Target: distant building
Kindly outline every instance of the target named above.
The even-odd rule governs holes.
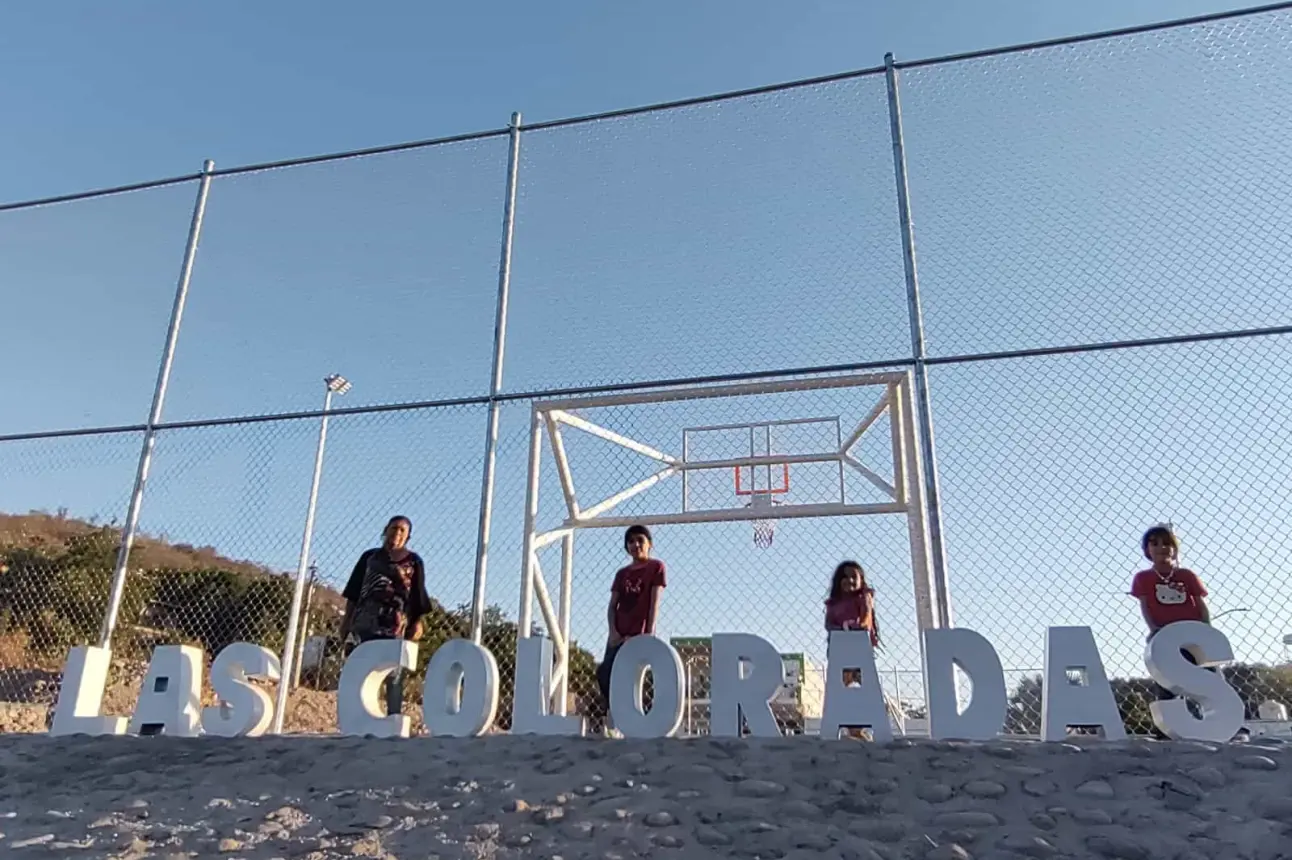
[[[814,663],[802,653],[781,654],[786,681],[771,702],[772,710],[779,724],[789,733],[803,733],[807,725],[819,724],[823,706],[825,674],[824,667]],[[673,637],[670,643],[682,659],[684,671],[684,703],[683,732],[688,735],[706,735],[710,733],[711,641],[710,637]]]
[[[826,669],[801,653],[781,653],[785,681],[771,702],[772,711],[785,733],[818,734],[824,705]],[[711,639],[707,637],[673,637],[670,643],[682,659],[684,674],[684,700],[682,733],[688,735],[706,735],[710,733],[710,671]],[[892,731],[898,735],[928,733],[926,720],[908,718],[899,703],[885,693]]]

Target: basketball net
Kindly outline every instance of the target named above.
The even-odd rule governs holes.
[[[776,518],[760,518],[753,521],[753,541],[756,548],[767,549],[773,545],[776,529]],[[769,492],[756,490],[747,506],[756,511],[762,511],[769,510],[772,506],[781,503]]]

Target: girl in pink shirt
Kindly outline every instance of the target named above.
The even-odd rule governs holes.
[[[875,590],[868,586],[863,569],[859,563],[850,560],[839,563],[833,574],[829,596],[825,603],[825,627],[827,631],[842,630],[867,630],[872,644],[877,650],[880,646],[879,630],[874,605]]]

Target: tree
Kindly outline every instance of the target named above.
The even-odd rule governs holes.
[[[490,605],[483,611],[482,644],[494,655],[498,668],[500,706],[495,725],[502,730],[510,729],[515,686],[515,654],[517,638],[517,624],[507,619],[501,607]],[[432,611],[425,619],[425,631],[420,643],[417,670],[406,688],[406,695],[420,696],[419,686],[431,657],[438,648],[452,638],[468,638],[470,631],[471,607],[463,604],[448,612],[434,599]],[[571,642],[569,689],[576,694],[585,693],[595,688],[596,657]]]
[[[1269,700],[1292,706],[1292,668],[1247,664],[1233,664],[1222,669],[1226,680],[1244,702],[1245,719],[1256,719],[1261,705]],[[1131,734],[1150,734],[1155,730],[1149,705],[1157,698],[1158,686],[1149,678],[1133,677],[1129,678],[1112,678],[1109,682],[1127,732]],[[1009,696],[1005,728],[1006,733],[1035,734],[1040,733],[1043,681],[1040,675],[1023,678]]]

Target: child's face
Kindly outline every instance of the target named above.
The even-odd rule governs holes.
[[[1150,557],[1154,564],[1159,566],[1172,565],[1176,559],[1176,549],[1173,542],[1168,537],[1161,535],[1153,535],[1148,542],[1148,549]]]
[[[625,542],[625,547],[627,552],[633,559],[638,561],[643,560],[649,557],[650,547],[650,542],[645,536],[638,534],[633,534],[628,537]]]
[[[841,581],[841,585],[844,593],[855,593],[861,589],[861,575],[857,570],[850,568],[844,572]]]

